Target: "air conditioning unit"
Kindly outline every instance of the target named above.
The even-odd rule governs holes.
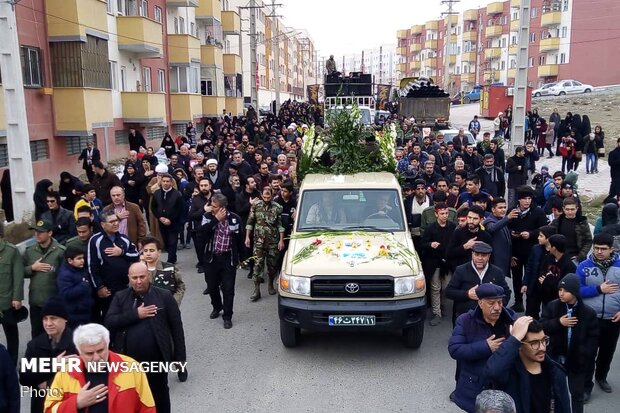
[[[506,96],[514,96],[514,87],[508,87],[506,90]]]

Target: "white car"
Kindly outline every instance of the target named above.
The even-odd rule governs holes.
[[[556,83],[549,87],[547,95],[560,96],[571,94],[588,93],[592,92],[594,88],[592,85],[584,84],[580,82],[573,80],[564,80]]]
[[[539,88],[532,91],[532,97],[536,97],[545,96],[549,95],[549,89],[557,84],[557,82],[552,82],[554,83],[550,83],[544,84]]]
[[[453,138],[457,135],[458,135],[459,131],[458,129],[447,129],[445,130],[440,130],[439,132],[443,134],[445,143],[452,142]],[[476,144],[476,140],[472,134],[468,131],[465,131],[464,134],[467,138],[469,144],[475,145]],[[482,140],[482,132],[478,135],[480,136],[480,140]]]

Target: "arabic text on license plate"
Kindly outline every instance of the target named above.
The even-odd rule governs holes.
[[[328,320],[330,326],[375,326],[375,315],[330,315]]]

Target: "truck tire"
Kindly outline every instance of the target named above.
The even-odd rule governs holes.
[[[403,336],[404,342],[406,347],[413,349],[418,349],[421,345],[424,335],[424,322],[422,321],[411,327],[403,329]]]
[[[465,97],[464,99],[464,103],[467,104],[471,103],[471,99],[469,97]]]
[[[288,348],[295,347],[298,345],[301,332],[299,328],[294,327],[280,320],[280,334],[281,340],[283,345]]]

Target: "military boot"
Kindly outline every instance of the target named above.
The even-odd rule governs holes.
[[[256,279],[254,282],[254,290],[251,296],[250,297],[250,301],[254,302],[261,298],[260,285],[260,284]]]
[[[271,275],[270,274],[268,281],[268,294],[271,295],[275,295],[277,292],[275,288],[274,287],[274,281],[275,277]]]

